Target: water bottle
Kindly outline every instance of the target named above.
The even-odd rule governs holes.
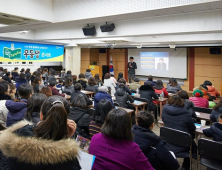
[[[62,94],[62,90],[60,88],[59,93]]]
[[[99,82],[99,87],[101,87],[101,82]]]
[[[139,92],[139,89],[137,88],[136,93],[138,96]]]
[[[164,98],[164,94],[162,90],[160,97],[161,95],[161,98]]]

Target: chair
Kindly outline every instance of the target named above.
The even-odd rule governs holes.
[[[194,111],[197,112],[201,112],[211,114],[212,110],[212,108],[206,108],[198,107],[194,107]]]
[[[171,93],[175,94],[177,92],[173,91],[167,90],[168,93]]]
[[[114,101],[114,106],[120,106],[119,103],[115,102]]]
[[[65,91],[61,91],[64,93],[68,95],[71,95],[71,92]]]
[[[209,168],[211,168],[217,170],[221,170],[222,168],[222,159],[221,155],[222,151],[222,143],[217,142],[210,140],[201,138],[198,142],[198,151],[200,158],[200,164],[205,166]],[[198,170],[198,167],[197,168]]]
[[[160,130],[160,136],[162,139],[163,140],[170,144],[177,145],[177,146],[186,147],[190,148],[189,154],[190,160],[190,164],[191,170],[192,170],[192,139],[190,134],[186,132],[181,131],[174,129],[165,127],[161,127]],[[175,155],[176,157],[180,157],[179,155]]]
[[[134,97],[134,101],[135,100],[143,102],[147,102],[148,104],[148,100],[145,98]]]
[[[136,93],[136,90],[129,90],[133,93]]]
[[[90,108],[89,111],[89,115],[92,116],[95,114],[95,109],[94,108]]]

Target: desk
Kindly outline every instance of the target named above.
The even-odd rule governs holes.
[[[66,95],[64,98],[67,100],[70,100],[71,98],[71,96],[70,95]]]
[[[118,108],[125,110],[130,116],[131,118],[131,114],[135,111],[130,109],[120,107],[118,106],[115,107]]]
[[[160,104],[160,119],[162,119],[162,111],[163,103],[167,101],[168,99],[169,98],[165,98],[161,99],[154,99],[154,100],[159,102]]]
[[[135,114],[139,113],[138,112],[138,108],[142,108],[140,109],[145,110],[145,106],[147,105],[147,102],[143,102],[135,100],[133,103],[129,103],[132,104],[136,109]]]
[[[209,127],[211,126],[207,126],[203,127],[197,128],[196,129],[194,133],[197,135],[203,135],[203,129],[211,128]],[[160,126],[161,127],[165,126],[164,125],[164,122],[161,120],[159,120],[158,123]]]
[[[219,103],[221,99],[217,99],[212,101],[217,104],[218,103]]]
[[[210,121],[210,114],[207,113],[197,112],[201,115],[197,115],[197,119],[203,120]]]
[[[81,92],[87,95],[90,95],[92,97],[94,93],[95,92],[82,90]]]

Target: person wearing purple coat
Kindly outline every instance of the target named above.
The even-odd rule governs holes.
[[[89,150],[89,153],[96,156],[95,161],[93,165],[92,170],[155,170],[148,161],[139,147],[133,140],[133,135],[131,131],[131,119],[129,115],[125,110],[121,109],[114,109],[109,112],[103,125],[100,133],[97,134],[92,137]]]

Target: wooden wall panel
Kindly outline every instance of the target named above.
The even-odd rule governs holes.
[[[221,92],[222,77],[222,73],[220,70],[222,66],[222,54],[218,55],[211,55],[209,51],[209,47],[203,47],[201,48],[195,48],[195,86],[197,86],[201,84],[203,84],[204,81],[207,80],[211,81],[212,83],[219,92]]]

